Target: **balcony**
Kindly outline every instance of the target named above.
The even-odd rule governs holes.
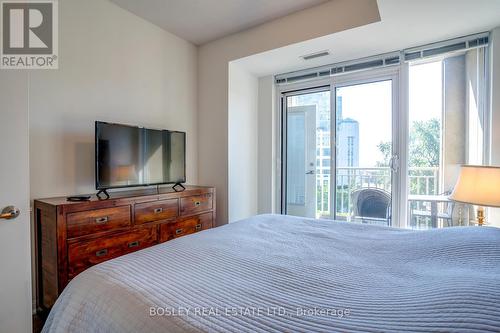
[[[436,227],[435,222],[446,218],[445,214],[450,204],[444,199],[440,202],[435,200],[439,194],[439,167],[415,167],[409,169],[409,214],[408,219],[410,227],[418,229]],[[366,188],[372,188],[381,189],[390,193],[391,191],[391,172],[389,167],[373,167],[369,168],[347,167],[337,167],[336,208],[336,216],[338,220],[343,220],[350,221],[353,209],[351,193],[356,190]],[[331,215],[330,178],[329,173],[319,173],[316,175],[317,193],[317,217],[328,217]],[[450,214],[450,222],[452,215],[452,211]],[[442,226],[441,222],[438,226]]]

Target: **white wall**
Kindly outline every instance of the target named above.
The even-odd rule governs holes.
[[[491,132],[491,164],[493,165],[500,166],[500,27],[498,27],[493,30],[491,35],[490,62],[491,67],[490,78],[491,78],[490,85],[490,93],[491,101],[490,99],[492,113]],[[489,209],[489,213],[490,215],[487,222],[493,225],[500,226],[500,208],[496,209]]]
[[[94,121],[99,120],[187,131],[187,183],[197,183],[197,84],[197,50],[195,46],[175,36],[136,16],[108,1],[98,0],[65,0],[59,2],[60,21],[59,28],[60,61],[58,70],[32,71],[29,90],[30,110],[30,140],[31,198],[95,192],[94,177]]]
[[[258,214],[270,213],[274,213],[276,197],[276,167],[275,163],[276,159],[276,155],[277,115],[275,112],[275,86],[273,76],[259,77],[258,104]]]
[[[258,174],[257,164],[258,156],[258,128],[257,124],[258,100],[258,81],[256,77],[242,69],[237,64],[231,64],[229,68],[229,81],[228,122],[229,126],[228,137],[229,146],[228,157],[228,174],[229,194],[228,198],[229,208],[229,223],[257,214]]]
[[[380,21],[376,0],[335,0],[299,12],[201,46],[198,53],[198,68],[199,72],[198,89],[198,115],[199,133],[198,142],[199,182],[216,186],[218,195],[217,206],[217,225],[228,223],[228,157],[229,137],[228,130],[229,122],[228,100],[229,62],[243,57],[314,38],[370,23]]]

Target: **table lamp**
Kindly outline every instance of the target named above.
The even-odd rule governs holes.
[[[450,197],[451,200],[463,203],[478,205],[477,216],[477,223],[480,227],[485,223],[484,206],[495,207],[500,207],[500,167],[492,166],[483,166],[463,165],[461,168],[459,177],[453,192]]]

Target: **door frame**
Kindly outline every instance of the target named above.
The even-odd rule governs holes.
[[[336,184],[335,170],[336,169],[336,88],[388,80],[392,80],[392,154],[398,158],[395,162],[392,174],[392,213],[391,226],[396,227],[405,227],[407,210],[407,158],[406,147],[408,140],[408,105],[407,92],[408,69],[407,64],[397,66],[373,69],[347,74],[337,75],[322,79],[284,85],[276,87],[278,118],[278,144],[277,151],[279,156],[277,165],[278,187],[276,192],[279,205],[276,210],[282,213],[286,213],[286,158],[286,97],[295,95],[299,92],[303,94],[330,90],[331,130],[331,161],[330,161],[332,177],[330,184],[330,199],[331,219],[335,218]]]

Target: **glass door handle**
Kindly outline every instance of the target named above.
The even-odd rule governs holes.
[[[310,170],[305,173],[307,175],[311,175],[315,173],[315,171],[314,170]]]
[[[398,172],[400,166],[399,163],[399,156],[397,155],[393,155],[390,160],[389,165],[392,171],[394,172]]]

